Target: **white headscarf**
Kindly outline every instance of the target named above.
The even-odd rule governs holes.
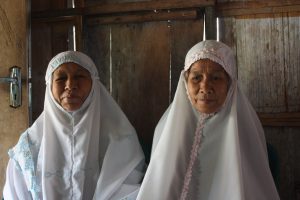
[[[100,82],[96,66],[90,58],[81,52],[67,51],[59,54],[52,59],[48,66],[45,79],[46,81],[46,90],[44,107],[44,111],[31,127],[24,133],[16,147],[10,151],[10,155],[20,167],[25,178],[27,187],[34,199],[64,199],[68,200],[73,199],[90,199],[105,200],[110,199],[120,190],[121,186],[130,175],[135,174],[132,183],[138,183],[142,174],[135,173],[135,168],[145,159],[137,137],[135,130],[119,107]],[[81,108],[73,112],[67,112],[55,101],[51,91],[52,74],[62,63],[73,62],[85,68],[90,72],[92,80],[92,88],[89,95],[81,107]],[[24,149],[24,141],[28,141]]]
[[[160,120],[156,128],[153,142],[151,159],[138,197],[139,200],[182,200],[186,199],[195,200],[275,200],[279,198],[269,167],[263,130],[259,120],[254,110],[238,85],[234,55],[228,46],[220,42],[207,40],[199,43],[190,49],[186,56],[184,69],[181,73],[177,89],[172,103]],[[209,59],[221,65],[230,76],[230,85],[226,100],[218,112],[209,115],[197,112],[190,102],[186,87],[184,72],[190,68],[192,64],[201,59]]]

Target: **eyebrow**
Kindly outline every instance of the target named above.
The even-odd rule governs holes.
[[[84,72],[90,74],[90,73],[87,69],[83,68],[79,68],[77,69],[76,69],[75,73],[82,72]],[[58,74],[63,73],[65,73],[65,71],[61,69],[58,69],[54,71],[53,74],[58,73]]]
[[[79,67],[81,68],[78,68],[76,72],[79,72],[77,71],[82,72],[86,72],[90,74],[90,71],[87,69],[83,67]]]
[[[222,72],[226,73],[227,72],[223,69],[215,69],[210,71],[211,72]],[[191,68],[190,72],[195,73],[202,73],[202,71],[200,70],[192,70]]]

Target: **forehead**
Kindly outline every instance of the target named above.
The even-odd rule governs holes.
[[[212,72],[221,71],[226,73],[222,66],[219,64],[210,60],[211,59],[201,59],[192,64],[190,70],[191,72],[195,71],[206,72]]]
[[[53,73],[54,75],[60,73],[71,73],[84,72],[89,73],[89,71],[83,67],[78,64],[71,62],[67,62],[69,63],[64,63],[60,65],[57,69],[55,69]]]

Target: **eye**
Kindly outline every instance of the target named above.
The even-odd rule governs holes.
[[[204,77],[200,74],[192,74],[191,76],[191,80],[194,82],[198,82],[202,80],[203,78]]]
[[[54,77],[54,80],[57,82],[63,81],[67,79],[67,77],[65,76],[58,76]]]
[[[89,79],[90,76],[89,75],[84,73],[79,73],[81,74],[78,74],[74,77],[77,79]]]
[[[214,81],[218,81],[226,79],[226,75],[224,73],[218,72],[217,73],[213,73],[211,76],[211,79]]]
[[[215,75],[211,78],[216,81],[221,79],[221,77],[217,75]]]

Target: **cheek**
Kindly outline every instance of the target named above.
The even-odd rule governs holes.
[[[188,83],[187,85],[187,89],[190,96],[192,97],[196,96],[199,90],[199,86],[194,84]]]
[[[62,92],[61,86],[57,84],[52,84],[52,89],[51,87],[52,93],[52,94],[55,100],[59,102],[59,99],[61,98],[59,98]]]
[[[91,80],[89,81],[85,81],[81,83],[81,86],[84,98],[86,98],[89,94],[91,90],[92,86],[92,81]]]

